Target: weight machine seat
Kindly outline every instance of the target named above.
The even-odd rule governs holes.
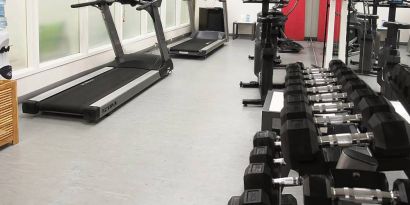
[[[410,29],[410,24],[406,23],[396,22],[385,22],[383,23],[383,27],[385,27],[395,29]]]

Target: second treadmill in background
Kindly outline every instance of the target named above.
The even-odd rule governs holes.
[[[189,11],[191,28],[192,32],[191,37],[170,48],[170,53],[174,55],[196,56],[201,57],[207,57],[211,53],[222,46],[229,40],[229,35],[227,23],[228,22],[227,15],[227,5],[226,0],[221,0],[223,7],[221,8],[210,8],[212,9],[202,8],[200,10],[200,18],[199,29],[200,30],[196,31],[195,24],[194,0],[188,0]],[[220,11],[222,10],[222,16]]]

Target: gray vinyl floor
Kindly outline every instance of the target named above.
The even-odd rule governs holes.
[[[5,205],[73,204],[102,205],[106,204],[171,205],[215,205],[226,204],[230,196],[242,194],[243,188],[242,178],[252,146],[251,141],[254,133],[260,129],[261,108],[242,108],[241,98],[258,98],[258,91],[254,89],[239,89],[239,80],[253,80],[252,63],[247,57],[253,50],[251,41],[239,39],[231,42],[206,60],[174,59],[175,69],[173,74],[137,97],[98,124],[87,124],[80,120],[56,116],[33,116],[20,115],[20,144],[0,149],[0,204]],[[304,61],[307,65],[316,63],[311,51],[308,47],[300,54],[282,54],[283,62]],[[290,189],[286,192],[299,193],[301,189]]]

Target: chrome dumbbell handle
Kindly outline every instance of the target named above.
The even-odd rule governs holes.
[[[305,80],[305,83],[309,85],[324,85],[332,83],[336,83],[337,81],[337,79],[335,78],[317,78],[313,79]]]
[[[344,187],[346,188],[331,188],[331,190],[332,198],[335,199],[360,203],[371,204],[381,204],[384,202],[390,202],[391,204],[395,204],[393,203],[398,200],[398,193],[394,192],[395,191],[388,192],[382,191],[378,189],[374,189],[354,188],[350,188]]]
[[[308,74],[305,74],[304,77],[306,79],[322,79],[330,77],[333,77],[333,73],[312,73]]]
[[[326,93],[338,91],[342,89],[342,86],[340,85],[328,85],[324,86],[310,87],[306,88],[307,92],[314,93]]]
[[[303,182],[302,178],[298,177],[287,177],[283,178],[280,178],[272,179],[273,184],[275,185],[279,185],[284,187],[299,186],[303,184]]]
[[[338,115],[326,116],[322,116],[314,117],[314,123],[319,124],[325,125],[332,124],[340,124],[354,122],[360,122],[362,119],[362,115],[360,114],[356,114],[354,115]]]
[[[338,134],[332,135],[320,136],[318,140],[321,147],[349,147],[353,145],[355,145],[368,144],[372,142],[374,138],[374,134],[371,132],[367,133],[354,133]]]
[[[331,93],[327,93],[312,95],[308,95],[308,99],[311,101],[316,102],[325,102],[338,101],[342,99],[346,99],[347,97],[347,93],[342,93],[335,92]]]
[[[326,104],[312,105],[312,110],[315,112],[323,113],[328,112],[337,112],[344,111],[348,109],[353,109],[355,104],[350,102],[348,103],[336,102],[338,103]]]
[[[330,70],[326,68],[307,68],[302,71],[302,72],[306,74],[320,73],[329,72]]]

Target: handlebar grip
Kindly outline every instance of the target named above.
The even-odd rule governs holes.
[[[156,2],[156,0],[151,0],[153,1],[141,1],[139,2],[143,4],[135,9],[139,11],[140,11],[145,9],[150,6]]]
[[[83,7],[96,5],[102,2],[98,1],[91,1],[93,2],[89,2],[76,4],[71,5],[71,8],[79,8]]]

